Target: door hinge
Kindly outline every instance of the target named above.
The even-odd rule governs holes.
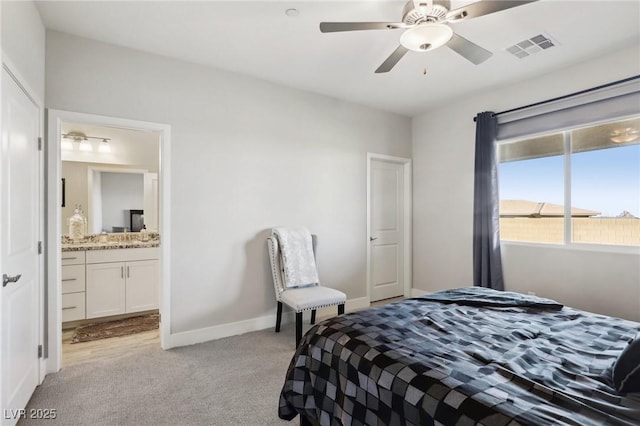
[[[38,241],[38,254],[42,254],[43,252],[43,245],[42,241]]]
[[[38,137],[38,151],[42,151],[42,141],[43,143],[42,137]]]
[[[38,358],[42,358],[43,354],[43,347],[42,345],[38,345]]]

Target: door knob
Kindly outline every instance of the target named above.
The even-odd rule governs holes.
[[[7,275],[8,274],[3,274],[3,287],[10,283],[14,283],[18,281],[21,277],[21,274],[19,274],[15,276],[12,277]]]
[[[378,239],[376,236],[375,238],[373,237],[368,238],[371,240],[369,241],[373,241]]]

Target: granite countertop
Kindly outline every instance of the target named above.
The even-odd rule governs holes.
[[[142,241],[140,233],[131,232],[133,233],[112,233],[104,235],[90,235],[79,241],[73,241],[67,236],[62,236],[61,247],[61,252],[68,252],[88,250],[105,250],[112,249],[160,247],[160,237],[157,232],[148,232],[148,241]]]

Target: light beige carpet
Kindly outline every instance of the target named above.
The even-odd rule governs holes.
[[[42,385],[37,388],[27,409],[56,409],[56,420],[47,420],[46,424],[80,425],[298,425],[297,417],[293,422],[282,421],[277,417],[278,399],[288,365],[294,352],[295,341],[293,324],[283,326],[282,333],[276,333],[271,329],[241,335],[196,345],[168,350],[155,349],[118,359],[108,359],[71,366],[46,377]],[[20,425],[43,424],[41,420],[21,420]]]

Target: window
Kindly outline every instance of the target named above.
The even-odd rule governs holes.
[[[499,144],[500,237],[505,240],[563,244],[575,243],[640,246],[640,133],[640,117],[613,122]]]

